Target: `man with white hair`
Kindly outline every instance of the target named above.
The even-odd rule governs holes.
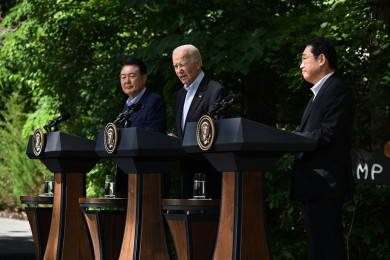
[[[177,76],[184,86],[178,91],[176,99],[176,129],[174,133],[170,134],[180,138],[184,137],[187,122],[196,122],[211,109],[215,103],[221,101],[226,95],[226,90],[221,84],[207,76],[202,69],[202,59],[199,50],[193,45],[188,44],[177,47],[173,50],[172,57],[173,65]],[[207,197],[212,198],[219,198],[221,189],[221,176],[215,170],[203,157],[197,156],[193,156],[190,158],[184,159],[181,164],[182,180],[182,186],[183,198],[192,198],[193,173],[198,172],[205,172],[207,183]]]

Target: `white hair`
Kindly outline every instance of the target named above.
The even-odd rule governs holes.
[[[199,51],[195,46],[190,44],[185,44],[187,45],[182,45],[177,47],[173,50],[172,54],[177,53],[182,51],[187,52],[191,59],[194,61],[197,59],[201,60],[200,61],[200,65],[202,66],[202,60],[201,55]]]

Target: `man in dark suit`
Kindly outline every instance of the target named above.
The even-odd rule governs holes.
[[[130,58],[125,61],[120,74],[120,79],[123,92],[128,96],[122,112],[126,111],[132,104],[140,103],[142,106],[139,111],[133,114],[127,121],[123,122],[122,127],[137,127],[156,132],[165,133],[166,129],[166,105],[164,99],[159,95],[148,90],[145,86],[147,78],[147,67],[141,60],[134,58]],[[117,172],[117,180],[116,182],[117,190],[120,191],[123,197],[127,196],[127,174],[123,173],[118,167]],[[165,184],[165,189],[168,187]]]
[[[303,202],[303,215],[308,241],[308,249],[309,259],[346,259],[346,253],[343,241],[342,208],[344,197],[353,191],[353,182],[350,152],[351,146],[350,142],[353,120],[353,98],[350,90],[343,82],[334,75],[337,64],[337,58],[335,48],[327,38],[317,37],[308,41],[302,56],[302,62],[300,66],[304,79],[314,85],[311,89],[313,96],[307,106],[299,126],[293,132],[299,135],[308,137],[317,140],[316,150],[312,152],[297,153],[295,157],[291,198]]]
[[[215,103],[220,101],[226,94],[225,88],[221,84],[204,74],[202,70],[202,59],[199,51],[194,45],[183,45],[176,48],[172,54],[173,65],[177,76],[184,86],[178,91],[176,99],[176,130],[172,135],[183,138],[185,133],[185,129],[188,122],[196,122],[211,109]],[[205,172],[207,185],[207,197],[212,198],[220,198],[221,184],[221,175],[215,171],[213,167],[201,156],[191,156],[191,158],[184,159],[181,163],[182,191],[183,198],[192,198],[193,173],[198,172]]]
[[[147,66],[140,60],[135,58],[131,58],[126,60],[122,68],[120,76],[121,84],[123,92],[129,96],[125,103],[122,112],[126,111],[128,107],[139,102],[142,106],[139,111],[133,114],[122,126],[125,127],[138,127],[143,129],[165,133],[166,129],[166,106],[165,102],[161,96],[148,90],[145,86],[147,78]]]

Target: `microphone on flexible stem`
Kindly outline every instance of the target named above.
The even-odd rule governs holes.
[[[237,95],[233,97],[229,100],[227,102],[223,102],[221,105],[220,109],[215,113],[219,116],[225,115],[223,114],[234,104],[239,103],[237,102],[241,101],[243,95],[241,94],[237,94]]]
[[[54,127],[54,131],[58,131],[58,126],[61,122],[65,121],[70,118],[71,115],[68,113],[65,114],[60,116],[52,120],[49,120],[47,124],[44,127],[44,129],[48,132],[52,132],[52,128]]]
[[[218,102],[216,102],[213,106],[213,108],[206,114],[212,117],[214,117],[218,114],[215,113],[221,108],[223,103],[227,102],[228,100],[232,99],[232,96],[229,95],[225,97],[222,101]]]
[[[213,109],[207,114],[211,116],[212,116],[216,119],[225,115],[228,110],[232,105],[237,103],[242,99],[243,95],[241,94],[237,94],[236,96],[232,97],[233,96],[228,96],[224,98],[222,102],[215,104],[215,110],[213,106]]]
[[[143,106],[142,103],[138,102],[139,103],[133,104],[130,106],[129,106],[127,110],[119,115],[117,119],[117,120],[114,121],[114,124],[118,126],[119,125],[120,125],[125,121],[126,121],[135,113],[139,111],[142,107]]]
[[[113,123],[117,125],[118,125],[122,122],[123,122],[126,115],[126,113],[128,113],[135,105],[136,104],[131,104],[126,110],[126,111],[120,113],[117,118]]]
[[[118,116],[117,119],[115,119],[113,123],[118,126],[120,124],[117,122],[122,122],[125,114],[125,112],[121,112]],[[131,107],[130,105],[129,109]]]

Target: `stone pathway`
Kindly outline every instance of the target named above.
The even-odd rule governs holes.
[[[27,219],[24,215],[20,214],[15,214],[4,212],[0,212],[0,260],[6,260],[10,259],[15,260],[24,260],[35,259],[35,250],[31,230],[29,223]]]

